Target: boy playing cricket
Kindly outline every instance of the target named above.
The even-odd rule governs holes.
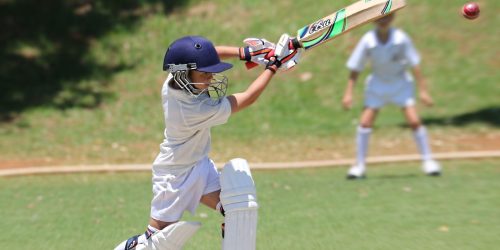
[[[342,102],[346,109],[351,108],[353,100],[353,89],[360,72],[364,69],[366,63],[370,62],[372,70],[366,81],[364,109],[361,116],[356,138],[357,152],[357,162],[349,169],[347,179],[356,179],[365,177],[366,166],[365,159],[367,154],[369,139],[376,116],[379,110],[387,104],[394,104],[401,107],[409,126],[413,129],[414,138],[422,157],[422,169],[427,175],[438,176],[441,172],[439,164],[432,159],[426,129],[422,124],[415,106],[413,76],[406,70],[410,67],[418,85],[420,99],[426,105],[431,106],[433,101],[427,90],[427,85],[419,67],[420,57],[413,45],[411,39],[401,30],[391,27],[394,17],[394,13],[375,21],[376,28],[366,33],[357,45],[347,63],[347,67],[351,70],[350,76]]]
[[[115,250],[147,249],[181,250],[184,244],[199,228],[200,223],[179,221],[186,210],[193,213],[200,203],[220,212],[225,216],[223,249],[228,250],[240,249],[247,250],[254,250],[258,207],[255,188],[247,162],[242,159],[234,159],[228,162],[220,174],[208,156],[211,143],[210,128],[226,123],[231,115],[246,108],[255,102],[264,90],[280,67],[287,68],[289,62],[298,60],[298,50],[288,49],[281,58],[272,57],[275,45],[262,39],[246,39],[248,46],[243,48],[222,46],[216,47],[207,39],[197,36],[188,36],[177,40],[171,44],[165,55],[163,69],[168,70],[169,74],[162,87],[162,102],[166,127],[164,132],[165,138],[160,147],[160,152],[152,165],[153,196],[149,224],[144,234],[131,237],[117,246]],[[228,81],[226,77],[218,74],[231,68],[231,64],[219,60],[231,57],[267,65],[265,69],[255,81],[243,92],[225,96]]]

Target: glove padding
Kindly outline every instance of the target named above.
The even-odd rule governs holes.
[[[247,38],[243,41],[247,46],[240,48],[240,59],[246,61],[246,65],[248,69],[250,69],[259,65],[267,65],[270,59],[274,54],[274,50],[276,46],[275,44],[270,42],[265,39],[251,38]]]
[[[283,34],[280,39],[275,49],[275,55],[277,60],[281,63],[280,67],[287,71],[297,65],[304,49],[300,48],[295,48],[291,37],[287,34]]]
[[[297,65],[300,58],[302,52],[302,48],[296,48],[291,37],[287,34],[283,34],[280,39],[275,49],[274,53],[267,64],[265,68],[270,70],[274,73],[276,73],[278,69],[282,68],[285,70],[292,68]]]

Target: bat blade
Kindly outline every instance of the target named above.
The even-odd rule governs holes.
[[[294,42],[306,50],[313,48],[350,31],[355,28],[403,8],[407,5],[405,0],[361,0],[338,11],[298,30],[297,35]]]

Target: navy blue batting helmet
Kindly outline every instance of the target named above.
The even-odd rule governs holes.
[[[232,64],[221,62],[214,45],[206,38],[199,36],[186,36],[175,41],[170,45],[164,57],[163,68],[164,71],[168,70],[170,65],[195,65],[195,69],[199,71],[213,73],[219,73],[232,68]]]

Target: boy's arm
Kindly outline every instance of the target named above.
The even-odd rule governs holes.
[[[240,49],[239,47],[225,46],[216,46],[215,48],[221,60],[222,59],[239,58],[240,56]]]
[[[368,37],[366,34],[358,43],[355,48],[348,60],[346,64],[347,67],[350,71],[349,79],[347,85],[342,102],[344,108],[347,110],[351,108],[353,103],[353,94],[355,85],[360,73],[364,68],[367,62],[368,58],[368,46],[367,48],[368,41]]]
[[[255,102],[267,86],[270,81],[275,73],[275,72],[270,69],[266,69],[244,92],[236,93],[227,97],[231,105],[232,113],[235,113],[249,106]],[[224,46],[217,46],[216,49],[221,59],[232,58],[236,57],[240,59],[240,48],[236,47]]]
[[[227,97],[231,105],[231,112],[235,113],[242,110],[255,102],[267,86],[275,73],[279,70],[282,66],[287,69],[297,64],[300,57],[300,49],[284,48],[281,55],[277,57],[275,56],[270,57],[266,65],[264,72],[254,81],[250,85],[245,91],[231,95]],[[293,65],[289,63],[293,61]]]
[[[421,100],[424,104],[428,106],[432,106],[433,104],[433,100],[428,91],[428,85],[426,79],[424,78],[420,68],[418,65],[417,65],[412,68],[412,72],[416,80],[416,82],[418,86],[419,92],[419,96]]]
[[[255,102],[267,86],[275,73],[270,69],[266,69],[244,92],[236,93],[227,97],[231,104],[232,112],[233,114],[249,106]]]
[[[353,101],[353,97],[354,87],[358,78],[359,74],[359,72],[355,71],[351,71],[347,85],[342,102],[344,108],[346,109],[350,109],[352,106]]]

